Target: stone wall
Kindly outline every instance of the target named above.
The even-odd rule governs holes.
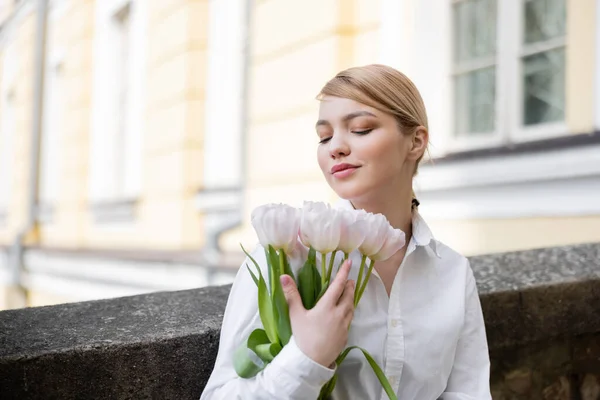
[[[230,286],[221,286],[174,292],[161,292],[145,295],[0,312],[0,399],[198,399],[212,368],[217,349],[219,329]],[[492,360],[492,386],[495,400],[548,399],[571,399],[594,400],[600,397],[600,243],[476,257],[470,259],[477,279],[485,317]]]

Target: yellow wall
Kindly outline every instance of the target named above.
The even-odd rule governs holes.
[[[145,120],[143,136],[142,192],[137,204],[135,222],[119,224],[94,222],[90,209],[89,194],[90,127],[92,107],[94,22],[95,1],[71,1],[68,10],[56,24],[50,23],[49,30],[56,30],[58,43],[66,48],[64,68],[67,113],[61,133],[60,192],[52,220],[41,227],[41,244],[54,247],[85,248],[128,248],[175,249],[198,248],[202,245],[202,220],[194,205],[193,198],[202,185],[202,140],[207,48],[208,1],[181,0],[177,1],[153,1],[148,4],[148,47]],[[10,243],[25,221],[30,143],[35,15],[31,13],[17,30],[18,53],[21,61],[17,90],[17,127],[15,181],[7,228],[0,227],[0,243]]]
[[[530,218],[514,219],[487,219],[456,221],[428,221],[435,236],[447,245],[466,255],[474,255],[501,252],[584,243],[600,242],[600,216],[591,216],[577,217]]]
[[[596,47],[595,35],[597,2],[593,0],[580,0],[576,1],[567,1],[567,20],[566,79],[565,93],[566,97],[566,120],[570,133],[586,133],[594,130],[594,87],[593,83],[599,67],[595,65]]]
[[[48,23],[48,29],[56,32],[56,44],[66,49],[64,64],[65,115],[62,119],[64,126],[60,133],[60,146],[63,153],[61,159],[59,183],[60,189],[52,222],[41,226],[41,243],[48,246],[69,247],[82,247],[85,243],[83,219],[87,213],[87,200],[89,165],[90,123],[92,90],[94,15],[94,1],[89,2],[73,2],[69,8],[56,23]]]
[[[317,139],[314,126],[318,110],[318,102],[315,98],[321,87],[339,71],[353,65],[376,62],[378,49],[379,13],[379,1],[353,0],[311,0],[300,2],[269,1],[257,3],[252,24],[253,30],[249,110],[250,128],[247,151],[249,163],[244,226],[223,236],[222,245],[231,250],[239,249],[238,240],[245,243],[256,242],[248,220],[252,209],[261,203],[282,202],[301,205],[303,199],[332,200],[334,195],[325,182],[316,162]]]
[[[92,219],[89,200],[89,157],[93,75],[94,9],[96,2],[73,1],[60,21],[51,27],[67,50],[64,67],[67,116],[61,138],[60,193],[52,222],[40,228],[41,245],[54,247],[99,248],[198,249],[203,245],[203,218],[194,205],[194,194],[202,188],[203,145],[209,0],[148,0],[148,24],[146,104],[142,155],[142,187],[133,223],[99,224]],[[244,226],[225,234],[221,243],[228,249],[238,251],[238,242],[256,241],[248,220],[251,210],[261,203],[280,201],[300,205],[303,199],[336,200],[317,167],[314,122],[319,108],[315,97],[324,83],[343,68],[379,61],[381,0],[330,0],[276,1],[255,1],[252,25],[249,114],[250,124],[246,151],[249,163]],[[599,239],[593,225],[599,217],[588,218],[451,221],[432,221],[432,226],[440,238],[460,250],[470,254]],[[16,90],[17,126],[14,182],[7,227],[0,226],[0,244],[9,244],[25,221],[29,170],[35,17],[32,13],[15,30],[20,66]],[[595,0],[568,1],[567,100],[567,122],[572,133],[591,131],[593,115],[593,77]],[[563,226],[562,231],[549,229],[554,222]]]
[[[19,67],[16,74],[14,85],[15,131],[12,174],[11,195],[8,201],[8,214],[6,224],[0,226],[0,243],[10,243],[18,230],[25,222],[27,205],[26,197],[29,168],[28,162],[30,151],[31,122],[33,90],[32,78],[33,74],[33,46],[35,23],[35,18],[31,15],[26,17],[20,25],[14,30],[11,38],[19,51],[16,52]]]

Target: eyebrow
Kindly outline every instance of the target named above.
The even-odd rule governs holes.
[[[349,113],[341,119],[345,122],[347,122],[355,118],[363,116],[367,116],[376,117],[374,114],[367,111],[356,111],[358,112]],[[326,120],[318,120],[316,124],[316,127],[326,125],[330,125],[330,123]]]

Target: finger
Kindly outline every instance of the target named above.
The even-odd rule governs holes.
[[[347,280],[346,283],[342,296],[340,297],[338,302],[338,306],[343,307],[344,307],[348,306],[353,308],[354,300],[354,292],[355,284],[354,280]]]
[[[350,307],[350,311],[345,314],[343,318],[343,322],[344,326],[349,327],[354,317],[354,309]]]
[[[301,298],[295,283],[293,279],[289,275],[281,275],[280,280],[283,289],[284,295],[288,304],[290,316],[302,311],[304,308]]]
[[[329,287],[326,292],[323,296],[322,300],[330,304],[337,304],[340,297],[344,291],[346,283],[348,278],[351,265],[351,260],[349,259],[343,263]]]

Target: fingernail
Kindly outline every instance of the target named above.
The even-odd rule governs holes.
[[[348,266],[351,267],[352,263],[352,261],[353,260],[349,259],[347,261]]]
[[[280,281],[282,285],[284,287],[289,285],[291,281],[291,278],[287,275],[283,275],[280,277]]]

